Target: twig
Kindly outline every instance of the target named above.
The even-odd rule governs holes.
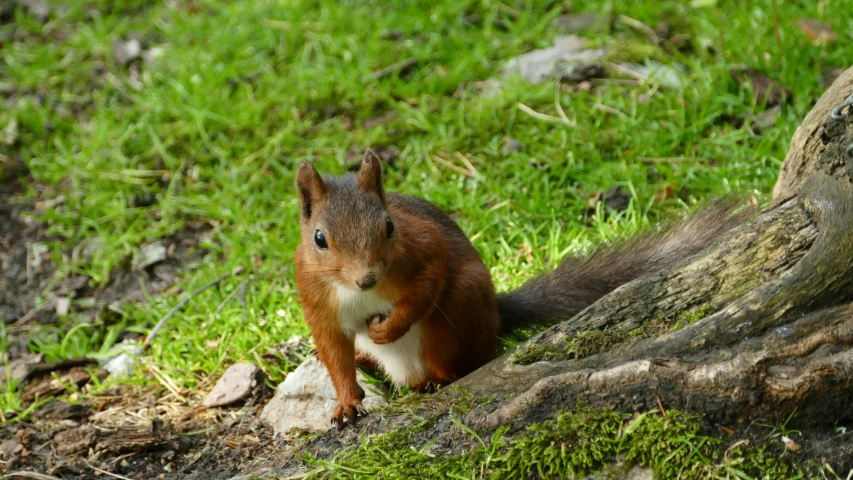
[[[637,30],[639,30],[648,35],[654,44],[659,44],[660,42],[659,38],[656,31],[646,24],[640,21],[630,17],[623,15],[618,15],[617,20],[626,25]]]
[[[150,347],[151,343],[157,334],[167,321],[179,311],[193,298],[204,292],[206,290],[218,284],[224,280],[234,275],[239,275],[244,271],[243,267],[237,267],[231,272],[221,276],[196,290],[188,295],[161,319],[147,337],[143,345],[143,349],[147,350]]]
[[[25,323],[29,321],[34,315],[48,307],[52,302],[47,302],[47,301],[28,311],[25,315],[21,317],[7,328],[11,331],[13,331],[17,328],[23,327]]]
[[[87,466],[88,466],[97,473],[104,475],[105,475],[123,480],[133,480],[128,477],[127,477],[107,471],[98,468],[86,462]]]
[[[518,108],[529,115],[537,119],[548,122],[555,123],[559,123],[570,127],[574,127],[576,126],[574,122],[568,121],[568,122],[562,118],[540,113],[535,111],[529,107],[521,103],[518,103]]]
[[[36,480],[62,480],[56,477],[49,475],[34,472],[24,471],[17,471],[11,473],[5,474],[9,477],[16,478],[26,478]]]
[[[375,79],[380,79],[386,76],[399,72],[401,73],[410,68],[418,64],[421,60],[417,57],[411,57],[374,72],[372,76]]]

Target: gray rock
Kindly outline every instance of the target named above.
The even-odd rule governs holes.
[[[138,39],[129,39],[127,40],[117,39],[113,41],[114,58],[117,64],[122,65],[126,65],[139,58],[142,53],[142,46]]]
[[[14,439],[7,439],[0,443],[0,458],[9,458],[19,453],[23,450],[23,445],[18,441]]]
[[[229,405],[250,396],[255,387],[264,382],[265,374],[255,365],[244,363],[239,363],[233,365],[227,369],[203,402],[204,407],[212,407]]]
[[[34,17],[38,21],[44,23],[49,19],[50,13],[50,8],[48,4],[45,0],[18,0],[18,4],[30,15]]]
[[[573,35],[560,37],[556,40],[553,47],[532,51],[510,60],[503,69],[503,76],[518,75],[533,83],[540,83],[571,74],[577,65],[593,63],[603,58],[606,52],[602,49],[585,49],[585,41],[581,38]]]
[[[11,361],[6,368],[0,369],[0,386],[5,385],[7,377],[15,380],[21,380],[28,376],[32,370],[33,366],[42,362],[44,358],[44,354],[40,353],[34,354],[27,353],[16,359]]]
[[[321,431],[329,429],[331,413],[337,403],[337,396],[325,366],[315,357],[311,357],[300,365],[296,370],[289,374],[278,387],[273,399],[265,406],[260,417],[261,422],[271,427],[277,435],[289,432],[293,429],[312,431]],[[363,405],[368,410],[384,405],[386,401],[382,395],[376,393],[377,387],[368,384],[360,371],[357,375],[357,380],[366,393]]]
[[[120,379],[129,377],[133,374],[137,359],[144,353],[141,347],[130,342],[126,342],[128,346],[122,347],[122,351],[115,356],[107,358],[101,359],[100,362],[104,369],[108,371],[112,377]]]
[[[141,246],[133,260],[132,265],[133,270],[141,270],[147,267],[166,260],[168,251],[166,246],[160,242],[154,242],[152,243]]]
[[[628,63],[620,63],[619,65],[626,69],[645,77],[652,81],[667,87],[680,88],[684,86],[684,75],[678,68],[655,61],[650,61],[644,65]]]

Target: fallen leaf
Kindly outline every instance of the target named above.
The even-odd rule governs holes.
[[[675,192],[674,188],[672,184],[666,184],[656,192],[654,198],[659,201],[675,197]]]
[[[798,443],[786,436],[782,436],[781,439],[785,446],[787,450],[794,453],[799,452],[801,448]]]
[[[814,45],[819,46],[825,45],[837,41],[838,37],[831,27],[829,23],[811,19],[801,19],[798,23],[799,28],[810,40]]]

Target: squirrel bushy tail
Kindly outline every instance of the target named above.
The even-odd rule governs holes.
[[[600,247],[585,257],[571,257],[564,259],[554,271],[532,279],[516,290],[498,296],[498,308],[504,332],[532,325],[543,326],[552,325],[567,320],[615,289],[639,277],[665,269],[709,247],[723,234],[755,214],[757,209],[753,207],[737,209],[745,204],[739,198],[727,197],[710,204],[680,223],[669,227],[661,226],[638,236]]]

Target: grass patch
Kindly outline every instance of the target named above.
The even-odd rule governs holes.
[[[269,352],[270,347],[307,332],[296,295],[291,259],[298,240],[298,208],[293,176],[300,161],[311,160],[324,172],[339,172],[366,147],[395,146],[399,151],[386,171],[387,189],[422,196],[454,215],[488,265],[499,292],[512,288],[566,256],[687,210],[694,201],[735,191],[770,192],[792,133],[821,92],[820,79],[826,68],[849,66],[849,41],[815,47],[796,27],[797,18],[826,19],[842,40],[853,34],[844,2],[779,2],[781,51],[773,28],[771,2],[639,2],[628,4],[575,0],[571,13],[611,11],[655,27],[662,18],[684,38],[684,45],[661,52],[633,48],[630,59],[654,58],[687,66],[683,89],[606,82],[587,88],[565,85],[558,98],[577,127],[541,122],[518,111],[518,102],[542,112],[553,108],[555,85],[508,81],[498,96],[481,95],[481,82],[495,76],[504,60],[551,44],[561,33],[553,20],[564,12],[564,1],[515,2],[508,11],[502,3],[480,0],[446,2],[226,1],[187,2],[82,0],[55,7],[44,25],[20,10],[0,30],[2,83],[13,86],[0,113],[0,131],[15,123],[18,138],[1,153],[25,161],[35,180],[22,200],[54,200],[32,215],[48,224],[57,280],[75,274],[88,276],[91,287],[103,286],[137,256],[140,245],[203,223],[210,229],[197,242],[207,257],[181,271],[180,288],[189,292],[240,265],[252,272],[244,306],[230,295],[247,277],[230,279],[198,296],[167,325],[150,350],[148,361],[159,366],[181,389],[192,389],[237,360],[257,363],[276,382],[295,366],[295,361]],[[78,299],[72,299],[70,320],[46,326],[28,345],[57,359],[108,351],[120,330],[144,335],[179,299],[175,291],[151,292],[147,306],[126,306],[120,322],[79,327]],[[741,63],[764,72],[793,91],[793,102],[783,106],[775,127],[756,134],[750,125],[765,107],[731,79],[728,69]],[[590,213],[588,197],[616,185],[631,193],[633,201],[627,211]],[[144,51],[162,54],[131,69],[113,60],[113,41],[140,37]],[[592,41],[618,45],[626,39],[644,45],[641,34],[617,22],[611,32],[589,34]],[[482,175],[472,180],[442,166],[434,158],[453,159],[456,152],[467,155]],[[405,74],[373,78],[373,72],[413,56],[422,61]],[[0,397],[2,411],[21,410],[19,394],[12,383]],[[156,381],[143,368],[125,382],[149,385]],[[503,153],[504,136],[522,141],[521,150]],[[649,163],[647,157],[678,159]]]
[[[486,441],[477,433],[457,423],[458,427],[469,435],[473,447],[458,455],[434,455],[430,453],[431,441],[419,446],[430,421],[423,421],[410,427],[367,438],[357,447],[341,453],[330,461],[306,457],[307,465],[315,468],[309,478],[384,479],[423,478],[479,478],[500,479],[533,478],[582,478],[618,461],[626,468],[637,466],[650,468],[657,479],[704,479],[708,478],[751,479],[795,479],[812,478],[807,468],[784,456],[784,446],[768,443],[754,448],[736,444],[727,448],[722,440],[702,434],[698,418],[672,409],[665,415],[652,413],[634,416],[601,409],[579,407],[573,411],[559,414],[555,419],[531,426],[510,440],[505,429],[498,430]]]

